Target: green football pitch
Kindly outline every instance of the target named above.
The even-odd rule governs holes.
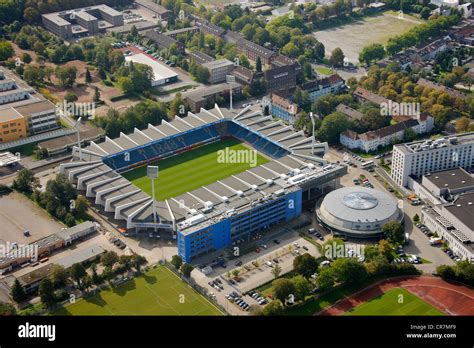
[[[54,315],[190,315],[194,316],[211,315],[224,315],[221,311],[164,266],[159,266],[142,275],[115,288],[103,291],[89,298],[80,300],[75,303],[62,308],[55,312]]]
[[[244,171],[251,168],[251,163],[247,162],[234,163],[237,161],[219,161],[219,150],[224,150],[227,148],[235,153],[242,150],[250,151],[254,150],[235,139],[231,138],[212,143],[150,164],[159,166],[159,177],[155,182],[155,195],[157,200],[164,200],[212,183],[216,181]],[[146,175],[146,166],[142,166],[122,174],[125,178],[151,196],[152,192],[151,180]],[[270,161],[260,154],[256,152],[256,165],[260,165]]]
[[[359,316],[378,316],[382,315],[397,316],[404,316],[408,315],[421,316],[428,316],[445,315],[443,313],[426,302],[402,288],[395,288],[367,302],[360,305],[345,313],[346,315]]]

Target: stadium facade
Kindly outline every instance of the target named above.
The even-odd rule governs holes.
[[[321,194],[327,186],[334,187],[337,179],[348,172],[346,166],[326,162],[322,157],[328,148],[326,143],[315,143],[313,152],[311,139],[280,121],[273,121],[271,116],[264,116],[261,111],[248,107],[236,113],[215,106],[212,110],[201,109],[199,113],[189,113],[185,118],[176,117],[170,122],[164,121],[158,126],[149,125],[145,130],[135,129],[134,133],[114,139],[107,138],[103,143],[92,143],[85,149],[74,148],[72,162],[61,165],[61,170],[77,188],[94,201],[102,211],[117,220],[122,220],[127,229],[137,232],[144,231],[170,231],[177,240],[179,255],[187,262],[207,253],[250,240],[256,234],[269,227],[299,217],[304,202]],[[273,160],[272,161],[175,197],[155,203],[155,216],[152,198],[119,174],[154,161],[164,159],[203,145],[218,141],[227,137],[237,138]]]

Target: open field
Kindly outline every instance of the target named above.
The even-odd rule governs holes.
[[[337,47],[341,48],[346,57],[353,63],[358,63],[358,56],[363,47],[371,43],[378,43],[385,44],[389,38],[406,32],[413,27],[423,22],[412,18],[406,15],[402,20],[392,13],[385,13],[378,16],[364,18],[363,20],[358,21],[345,25],[312,33],[317,39],[325,45],[326,56],[330,56],[331,52]]]
[[[418,315],[423,316],[444,315],[443,313],[426,302],[402,288],[394,288],[383,294],[363,304],[362,304],[347,312],[346,315],[359,316],[374,315],[372,316],[383,315],[391,315],[395,316],[402,315]]]
[[[224,139],[157,162],[149,164],[159,166],[159,177],[155,182],[155,194],[157,200],[162,200],[177,196],[181,194],[230,176],[244,171],[252,167],[250,163],[218,163],[218,151],[223,150],[227,147],[231,150],[237,151],[242,150],[255,151],[235,139]],[[146,166],[141,167],[125,173],[122,175],[127,179],[150,195],[152,194],[151,180],[146,177]],[[266,158],[257,153],[257,166],[269,162]]]
[[[57,311],[53,315],[198,315],[223,315],[220,311],[210,302],[190,287],[164,266],[159,266],[132,280],[110,290],[103,291],[90,298],[81,300]]]

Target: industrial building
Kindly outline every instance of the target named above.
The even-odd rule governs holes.
[[[382,228],[384,224],[390,221],[396,221],[403,222],[403,212],[398,206],[396,201],[387,193],[373,189],[357,187],[346,187],[335,190],[326,195],[319,206],[316,210],[318,220],[331,231],[355,238],[377,238],[382,236]]]
[[[248,107],[238,112],[222,109],[216,105],[213,109],[190,112],[183,118],[177,116],[170,122],[163,121],[161,125],[149,127],[115,139],[107,139],[102,143],[93,143],[80,151],[73,150],[74,162],[62,164],[60,170],[79,190],[92,199],[100,210],[111,215],[131,232],[157,230],[173,234],[177,239],[179,255],[187,262],[207,253],[229,247],[237,241],[249,240],[271,226],[298,217],[305,201],[316,197],[335,185],[338,178],[347,173],[347,167],[339,164],[330,164],[321,157],[328,149],[327,143],[313,143],[303,133]],[[271,162],[169,199],[157,202],[154,211],[151,197],[125,179],[120,173],[144,164],[174,155],[191,148],[216,141],[229,136],[234,137],[272,158]]]
[[[141,53],[133,55],[124,57],[126,61],[135,63],[144,64],[152,68],[153,72],[153,78],[151,82],[151,86],[158,86],[170,83],[176,82],[178,78],[178,74],[172,70],[156,61],[145,54]]]

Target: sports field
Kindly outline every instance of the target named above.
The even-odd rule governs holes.
[[[165,267],[159,266],[132,280],[110,290],[103,291],[93,297],[81,300],[57,311],[53,315],[192,315],[196,316],[209,315],[223,315],[215,306],[180,279],[173,273]]]
[[[223,139],[223,140],[200,147],[178,155],[156,162],[149,165],[159,165],[159,177],[155,182],[155,194],[157,200],[164,200],[184,193],[219,180],[244,171],[252,167],[253,164],[260,165],[270,161],[257,152],[255,163],[245,162],[236,163],[231,159],[222,162],[219,158],[219,150],[225,150],[227,147],[229,151],[242,151],[253,154],[254,150],[235,139]],[[150,195],[152,194],[151,180],[146,175],[146,165],[123,174],[124,177]]]
[[[402,288],[393,288],[385,293],[369,301],[364,303],[345,313],[345,315],[360,316],[377,316],[381,315],[398,316],[412,315],[417,316],[430,316],[445,315],[443,313],[426,302]]]

